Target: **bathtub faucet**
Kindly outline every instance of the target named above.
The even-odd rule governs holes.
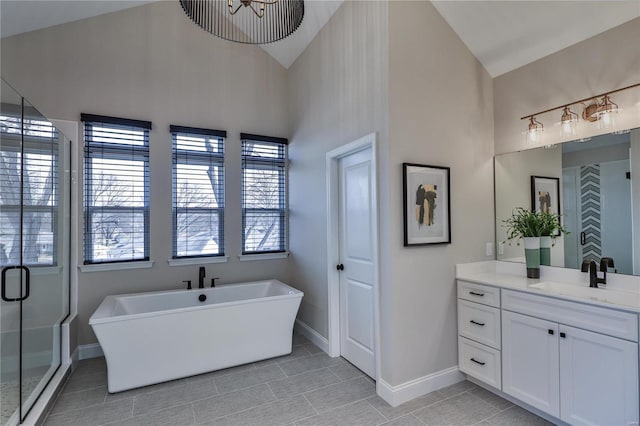
[[[199,269],[199,288],[204,288],[204,287],[205,267],[201,266]]]

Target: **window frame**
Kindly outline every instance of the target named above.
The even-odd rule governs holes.
[[[241,201],[242,225],[241,256],[246,258],[254,256],[284,254],[288,253],[288,245],[289,241],[288,228],[289,211],[288,200],[288,140],[283,138],[241,133]],[[277,163],[281,164],[282,169],[278,176],[278,188],[283,189],[278,195],[279,208],[249,208],[245,207],[245,171],[248,167],[247,164],[255,166],[248,169],[259,170],[261,165],[265,170],[274,170],[273,165]],[[282,235],[280,239],[282,243],[281,247],[277,250],[271,250],[249,251],[245,250],[246,244],[246,223],[247,213],[275,213],[279,222],[280,231]],[[245,146],[247,142],[256,142],[262,144],[270,144],[283,150],[283,159],[276,159],[260,157],[254,157],[244,154]]]
[[[170,129],[172,144],[172,255],[171,260],[175,261],[180,260],[204,258],[225,258],[225,253],[225,202],[226,185],[225,172],[225,147],[227,132],[222,130],[217,130],[183,126],[170,125]],[[216,193],[216,200],[222,200],[222,207],[177,207],[176,203],[177,193],[177,167],[181,155],[187,157],[195,163],[208,166],[214,161],[219,164],[218,174],[223,184],[211,189]],[[214,254],[186,255],[178,256],[178,216],[180,212],[185,213],[191,212],[212,214],[217,212],[219,236],[218,253]],[[194,137],[204,137],[208,139],[217,139],[222,149],[220,154],[211,152],[182,149],[177,149],[177,138],[179,134]]]
[[[83,136],[84,140],[83,209],[84,224],[83,229],[83,265],[99,265],[136,262],[150,262],[150,138],[151,122],[81,113],[81,120],[84,124]],[[87,176],[92,176],[93,168],[92,162],[94,158],[121,159],[143,161],[143,206],[96,206],[88,204],[93,198],[93,178],[87,180]],[[93,213],[98,212],[123,212],[142,213],[144,224],[143,239],[144,254],[142,258],[107,260],[94,260],[93,255]],[[120,130],[127,127],[142,131],[144,136],[144,145],[126,144],[119,144],[93,141],[93,129],[95,125]],[[98,152],[103,155],[98,157],[90,155],[94,152]]]

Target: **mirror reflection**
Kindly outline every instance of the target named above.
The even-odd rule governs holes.
[[[538,209],[542,206],[560,212],[562,224],[570,233],[555,239],[551,252],[551,265],[570,268],[580,268],[584,259],[592,259],[599,263],[602,257],[613,257],[615,273],[640,275],[640,209],[633,210],[633,206],[640,206],[640,128],[627,131],[597,136],[589,139],[495,156],[496,226],[498,260],[524,262],[524,249],[522,241],[508,240],[504,220],[510,217],[515,208]]]

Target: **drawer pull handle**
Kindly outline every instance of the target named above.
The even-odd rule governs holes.
[[[549,335],[554,335],[554,331],[553,329],[549,329],[548,332]]]
[[[563,332],[561,332],[560,335],[561,338],[566,338],[566,334]]]
[[[482,293],[478,293],[471,291],[468,293],[471,295],[482,297],[485,295]]]
[[[478,361],[473,358],[469,359],[473,362],[483,366],[487,363],[479,361]]]
[[[475,320],[470,320],[470,323],[480,326],[485,326],[485,323],[476,322]]]

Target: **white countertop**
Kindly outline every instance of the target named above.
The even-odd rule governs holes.
[[[456,279],[539,295],[633,312],[640,313],[640,277],[634,277],[618,278],[617,282],[609,288],[592,288],[588,287],[588,276],[577,271],[560,268],[544,268],[541,272],[541,279],[528,279],[523,270],[521,274],[519,269],[525,269],[508,262],[494,261],[456,265]],[[539,285],[545,288],[537,288],[531,285]],[[583,275],[587,276],[585,284]]]

